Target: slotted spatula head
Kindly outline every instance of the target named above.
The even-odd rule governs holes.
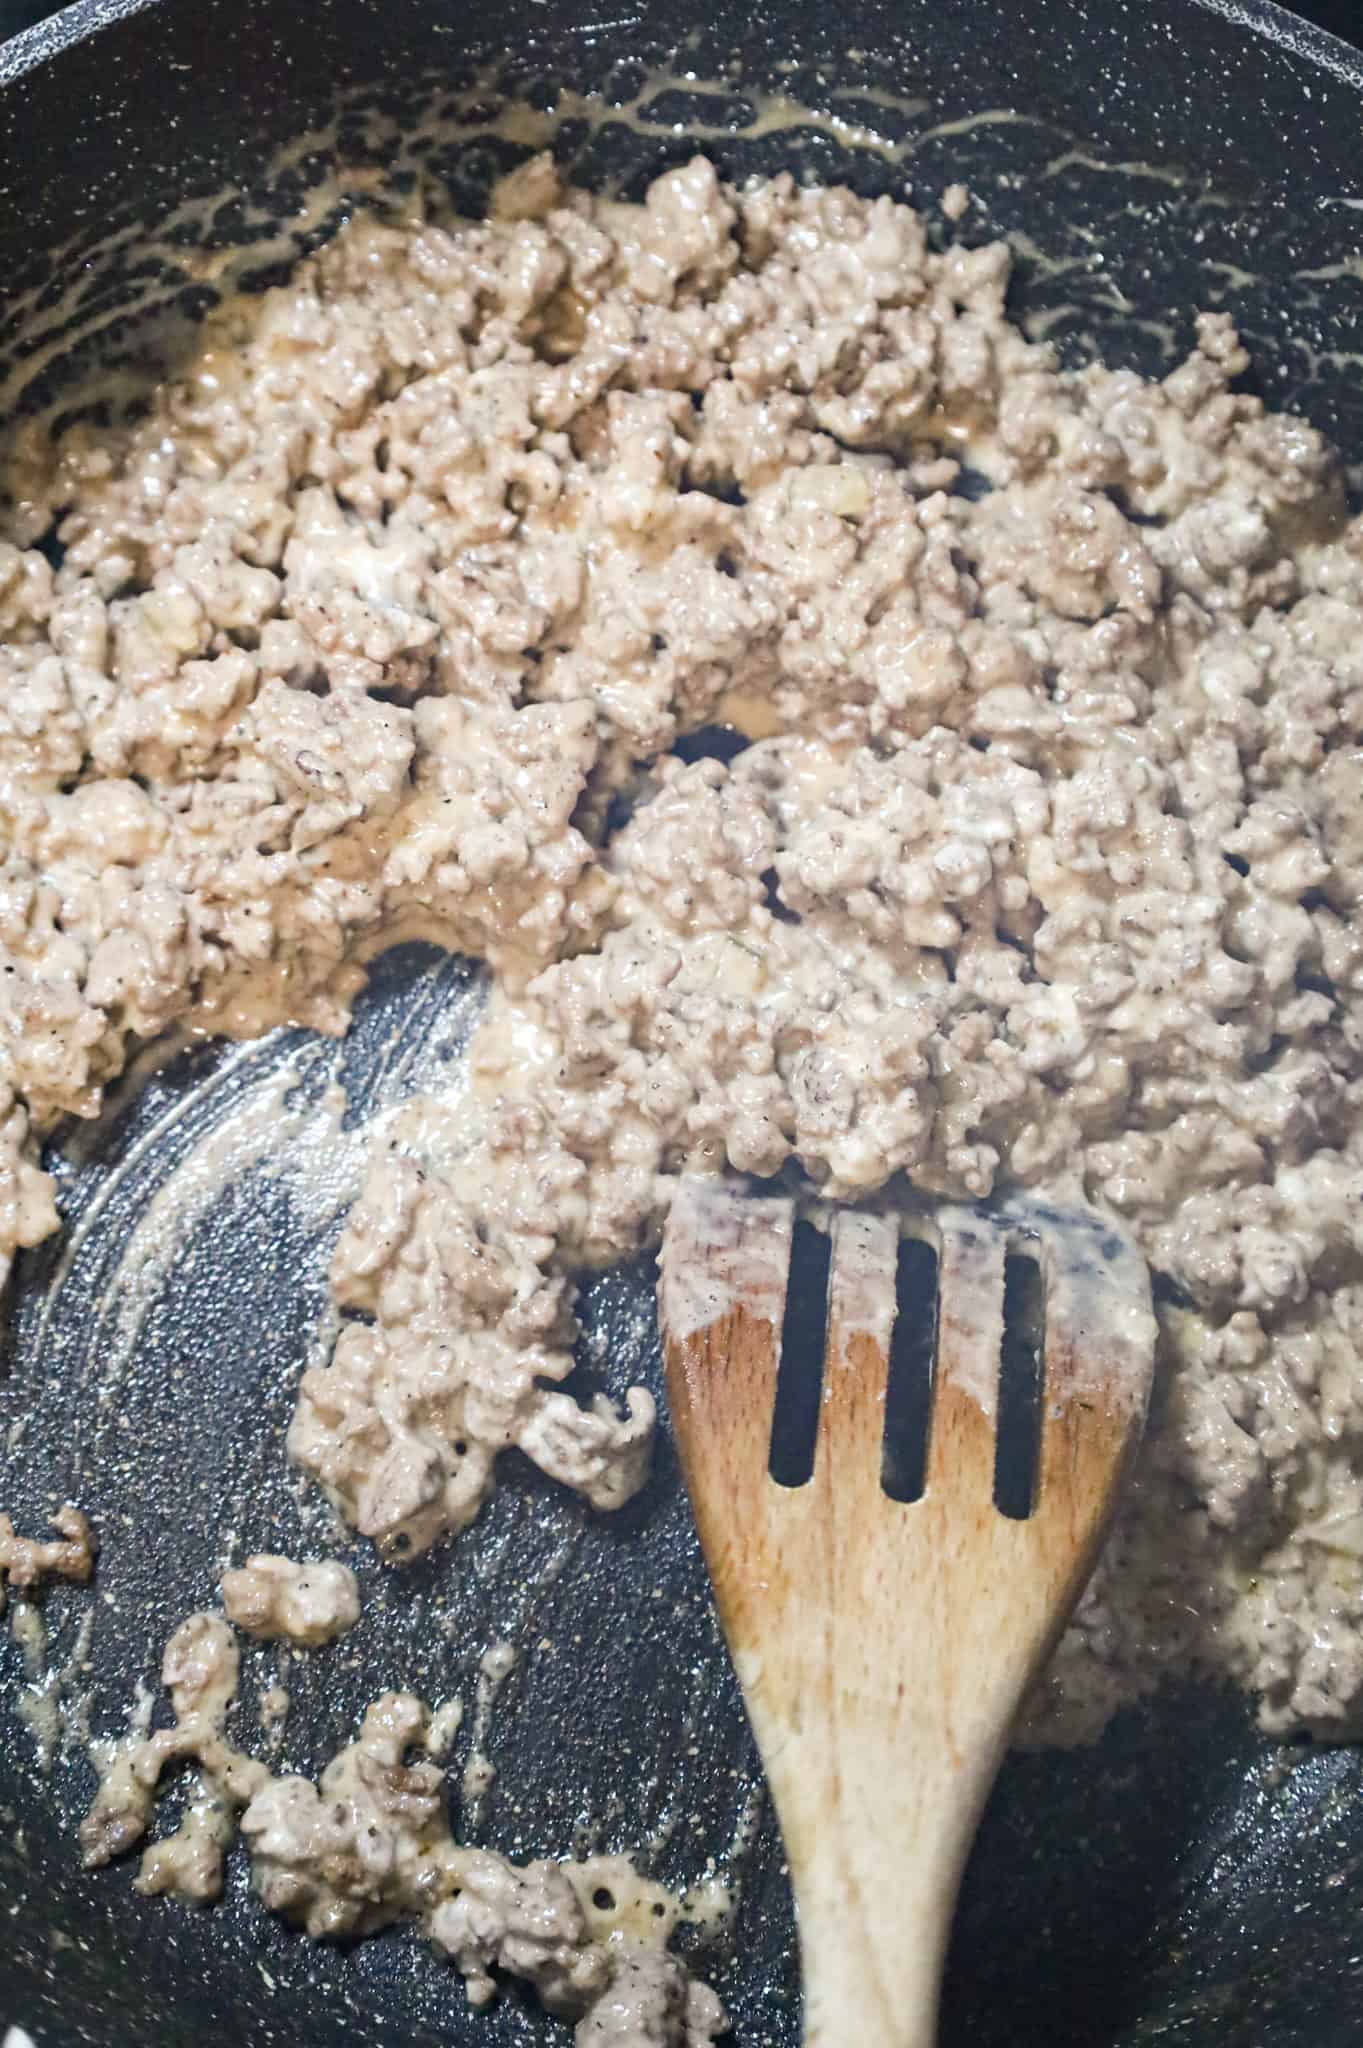
[[[722,1619],[781,1821],[798,1909],[805,1996],[805,2042],[829,2048],[928,2048],[934,2039],[942,1961],[964,1859],[1020,1700],[1056,1640],[1091,1567],[1146,1408],[1156,1335],[1145,1265],[1127,1239],[1091,1211],[1016,1198],[993,1208],[942,1207],[911,1219],[847,1210],[834,1214],[812,1466],[803,1484],[780,1484],[770,1475],[784,1329],[795,1204],[699,1178],[683,1182],[665,1233],[659,1303],[674,1429]],[[1009,1257],[1035,1259],[1044,1303],[1038,1447],[1025,1516],[995,1506],[997,1430]],[[885,1435],[895,1325],[935,1313],[933,1302],[902,1301],[905,1229],[936,1249],[935,1335],[922,1483],[915,1499],[891,1498],[896,1459]]]

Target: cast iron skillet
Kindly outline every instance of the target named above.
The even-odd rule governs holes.
[[[1194,306],[1229,306],[1254,347],[1263,388],[1363,455],[1363,384],[1357,360],[1360,72],[1349,52],[1271,7],[1181,0],[840,0],[839,6],[739,0],[342,0],[301,8],[251,0],[88,0],[0,51],[0,375],[19,410],[50,403],[92,354],[140,368],[232,278],[259,288],[287,256],[279,231],[337,164],[343,188],[379,162],[402,174],[421,115],[460,104],[490,63],[487,112],[506,94],[549,108],[563,85],[605,98],[605,122],[568,121],[556,145],[579,179],[632,190],[692,149],[691,122],[729,174],[791,166],[871,192],[912,184],[931,213],[946,182],[964,178],[982,200],[968,235],[1026,234],[1016,299],[1072,351],[1159,371],[1187,341]],[[477,994],[468,964],[408,949],[387,956],[341,1050],[289,1033],[250,1049],[202,1048],[173,1060],[59,1174],[68,1235],[24,1261],[10,1310],[9,1377],[0,1378],[0,1504],[35,1523],[55,1497],[84,1503],[104,1534],[90,1672],[95,1727],[117,1728],[173,1621],[212,1598],[219,1565],[250,1548],[338,1543],[316,1501],[287,1477],[280,1439],[320,1303],[335,1206],[253,1161],[250,1142],[168,1270],[128,1262],[153,1195],[223,1133],[264,1129],[286,1068],[304,1151],[307,1108],[331,1076],[391,1100],[453,1057]],[[1360,2035],[1363,1763],[1354,1751],[1266,1746],[1239,1699],[1188,1689],[1121,1717],[1095,1750],[1011,1761],[989,1812],[965,1890],[948,1990],[944,2042],[986,2048],[1186,2042],[1237,2048],[1353,2048]],[[350,1546],[367,1594],[363,1625],[338,1651],[294,1665],[287,1762],[309,1770],[349,1735],[363,1701],[390,1683],[473,1700],[476,1659],[498,1637],[529,1652],[488,1726],[499,1788],[467,1831],[515,1855],[647,1843],[658,1874],[685,1883],[713,1856],[745,1880],[733,1934],[705,1959],[745,2045],[799,2040],[788,1895],[770,1820],[743,1846],[756,1768],[665,1434],[647,1494],[618,1518],[598,1518],[510,1459],[501,1495],[474,1530],[395,1579]],[[73,1827],[92,1780],[79,1757],[40,1779],[26,1731],[3,1712],[0,1737],[0,2023],[20,2021],[42,2048],[195,2048],[209,2026],[245,2047],[560,2041],[565,2033],[510,1993],[490,2018],[466,2018],[458,1982],[401,1934],[339,1952],[304,1943],[251,1905],[239,1866],[222,1907],[202,1916],[133,1895],[128,1867],[84,1877],[73,1859]],[[583,1383],[659,1379],[649,1270],[646,1261],[588,1288]],[[467,208],[521,151],[447,127],[425,158]],[[833,128],[755,134],[752,96],[767,89],[903,141],[898,162]],[[90,1596],[57,1590],[46,1605],[60,1663]],[[17,1650],[0,1642],[1,1713],[21,1683]],[[276,153],[310,130],[320,139],[281,168]],[[664,90],[648,83],[656,69],[693,76]]]

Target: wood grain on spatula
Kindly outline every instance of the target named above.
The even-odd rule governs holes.
[[[1054,1643],[1091,1567],[1148,1400],[1154,1331],[1145,1266],[1127,1242],[1090,1212],[1017,1201],[994,1210],[942,1208],[916,1225],[939,1244],[939,1316],[924,1494],[901,1504],[883,1491],[884,1433],[900,1229],[896,1218],[843,1210],[834,1220],[821,1398],[812,1477],[800,1487],[777,1486],[769,1469],[794,1210],[789,1200],[749,1196],[718,1181],[684,1181],[664,1237],[660,1306],[673,1425],[721,1617],[779,1813],[796,1898],[804,1982],[806,2043],[832,2048],[931,2048],[947,1936],[965,1857],[1020,1700]],[[993,1504],[1006,1253],[1023,1240],[1040,1260],[1046,1303],[1041,1439],[1034,1507],[1027,1520],[1010,1519]]]

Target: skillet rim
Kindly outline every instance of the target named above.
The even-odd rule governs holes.
[[[1363,92],[1363,51],[1271,0],[1179,0],[1182,5],[1226,23],[1321,68],[1336,79]],[[172,4],[172,0],[73,0],[71,4],[0,43],[0,93],[19,82],[30,73],[107,28],[156,8]]]

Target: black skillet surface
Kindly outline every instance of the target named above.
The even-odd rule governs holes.
[[[1186,342],[1195,305],[1229,306],[1256,350],[1262,386],[1363,456],[1363,382],[1357,374],[1360,72],[1345,50],[1268,8],[1159,0],[973,5],[964,0],[846,0],[837,9],[682,0],[478,0],[462,9],[408,0],[333,0],[324,7],[93,0],[0,52],[0,370],[25,405],[46,402],[91,351],[138,364],[211,298],[214,262],[252,237],[259,283],[280,260],[277,220],[296,215],[334,159],[351,175],[423,149],[415,128],[496,60],[500,91],[549,107],[560,83],[604,96],[604,123],[567,122],[556,145],[580,178],[633,189],[695,145],[678,127],[702,119],[708,148],[733,175],[788,165],[868,191],[913,189],[931,213],[945,183],[963,178],[980,198],[966,233],[1028,236],[1016,299],[1071,351],[1159,370]],[[759,1778],[665,1435],[648,1492],[619,1518],[597,1518],[519,1465],[475,1530],[396,1580],[343,1541],[285,1472],[280,1438],[318,1311],[337,1198],[307,1173],[310,1105],[337,1072],[357,1096],[394,1100],[456,1055],[473,996],[465,964],[407,950],[387,957],[342,1049],[289,1033],[247,1050],[203,1048],[172,1061],[60,1175],[67,1239],[23,1262],[0,1401],[0,1501],[30,1522],[57,1496],[85,1503],[104,1535],[90,1674],[95,1728],[117,1728],[169,1625],[211,1595],[220,1563],[253,1547],[340,1543],[365,1582],[365,1619],[339,1650],[294,1664],[286,1762],[309,1770],[348,1736],[365,1698],[389,1683],[472,1702],[477,1658],[497,1638],[527,1652],[489,1725],[499,1784],[467,1831],[515,1854],[648,1844],[657,1873],[679,1883],[730,1857]],[[1010,1761],[987,1816],[959,1918],[946,2004],[945,2048],[1086,2048],[1175,2042],[1231,2048],[1350,2048],[1363,2037],[1361,1757],[1265,1746],[1240,1701],[1190,1689],[1122,1717],[1093,1751]],[[252,1907],[238,1866],[223,1906],[203,1916],[134,1896],[128,1868],[81,1876],[71,1838],[91,1774],[79,1756],[41,1780],[26,1730],[5,1713],[0,1732],[0,2023],[20,2021],[40,2046],[195,2048],[209,2026],[246,2048],[295,2039],[323,2048],[556,2041],[565,2034],[510,1994],[490,2018],[467,2019],[458,1983],[401,1934],[340,1952],[307,1945]],[[745,2047],[798,2041],[789,1903],[769,1819],[738,1858],[745,1884],[733,1934],[705,1958]],[[642,1265],[588,1289],[583,1380],[659,1380],[648,1272]],[[188,1186],[216,1155],[220,1188],[162,1267],[138,1261],[158,1188]],[[899,159],[817,129],[755,134],[752,94],[767,89],[903,141]],[[518,150],[458,136],[448,124],[424,160],[467,206]],[[56,1590],[46,1605],[60,1662],[90,1596]],[[251,1135],[291,1117],[285,1172],[254,1162]],[[0,1640],[0,1712],[18,1694],[19,1653]],[[333,119],[328,140],[278,169],[276,151]],[[648,83],[653,66],[694,76],[663,94]]]

